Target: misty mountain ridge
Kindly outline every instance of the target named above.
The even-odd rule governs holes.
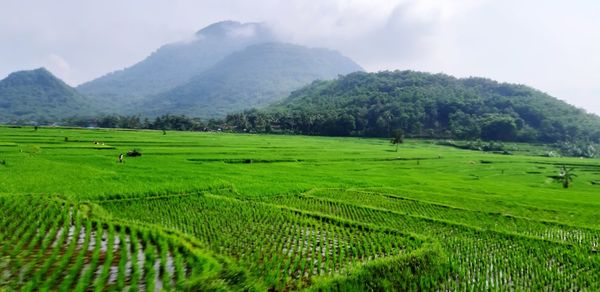
[[[125,69],[113,72],[83,84],[77,87],[79,91],[109,105],[108,111],[116,111],[124,104],[139,100],[150,95],[154,95],[183,84],[196,75],[201,73],[232,53],[253,44],[276,41],[275,37],[264,25],[257,23],[242,23],[231,21],[223,21],[208,26],[197,32],[192,40],[173,43],[162,46],[145,59]]]
[[[283,99],[291,92],[317,79],[332,79],[339,75],[363,70],[359,65],[335,51],[324,49],[311,49],[297,45],[285,44],[278,40],[268,27],[260,23],[241,23],[233,21],[225,21],[212,24],[196,32],[192,40],[164,45],[144,60],[123,70],[108,74],[79,86],[78,90],[93,98],[103,105],[102,110],[107,113],[136,114],[151,116],[166,114],[184,114],[200,117],[221,117],[228,113],[244,109],[249,106],[256,107],[264,106],[273,101]]]

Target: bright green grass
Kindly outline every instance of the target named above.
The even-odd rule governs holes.
[[[10,262],[12,267],[0,275],[0,286],[33,288],[33,284],[52,289],[59,287],[77,289],[101,285],[109,289],[142,287],[171,289],[228,287],[253,287],[257,289],[401,289],[482,290],[486,289],[545,290],[600,290],[600,160],[535,156],[547,150],[544,146],[519,144],[511,156],[463,150],[439,145],[429,141],[409,140],[396,153],[387,140],[374,139],[178,132],[83,129],[43,128],[0,128],[0,167],[0,198],[5,197],[0,213],[5,219],[0,227],[0,271]],[[565,189],[550,178],[562,164],[572,165],[577,176],[571,188]],[[125,238],[127,244],[112,243],[113,251],[97,250],[95,232],[89,235],[89,221],[106,233],[105,239]],[[42,200],[61,205],[44,213],[32,214],[31,200]],[[80,245],[61,232],[62,225],[81,231]],[[135,148],[144,155],[118,164],[117,156]],[[44,256],[59,260],[44,265]],[[15,220],[29,222],[31,226],[14,224]],[[88,245],[89,253],[83,253],[79,247]],[[74,261],[59,259],[65,253]],[[98,276],[88,271],[93,266]]]

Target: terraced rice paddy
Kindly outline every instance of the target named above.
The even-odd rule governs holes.
[[[543,146],[517,145],[521,151],[510,157],[438,146],[427,141],[408,141],[396,153],[386,140],[174,132],[93,130],[48,128],[0,128],[0,174],[0,290],[102,290],[304,290],[501,290],[600,290],[600,187],[592,182],[600,180],[600,160],[540,157]],[[564,189],[550,179],[562,164],[574,166],[577,177],[571,189]],[[139,148],[144,155],[117,163],[117,154]]]
[[[87,205],[72,205],[57,197],[25,196],[11,197],[3,196],[0,200],[0,207],[6,211],[1,221],[2,229],[3,282],[9,288],[23,291],[44,290],[87,290],[92,289],[96,291],[111,290],[180,290],[188,287],[184,284],[195,276],[212,272],[219,263],[211,263],[213,259],[194,253],[193,249],[180,239],[156,230],[139,226],[129,226],[90,218],[85,212]]]

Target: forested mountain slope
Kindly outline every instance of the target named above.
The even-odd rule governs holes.
[[[203,73],[195,77],[187,83],[143,101],[135,105],[132,111],[139,110],[142,114],[151,116],[169,113],[174,114],[185,114],[191,116],[205,118],[223,117],[225,114],[253,107],[260,107],[285,98],[293,91],[318,79],[333,79],[339,75],[363,70],[359,65],[335,51],[325,49],[309,48],[297,45],[281,43],[266,43],[251,46],[243,50],[232,54]]]
[[[13,72],[7,77],[0,81],[0,122],[3,123],[52,121],[56,121],[64,118],[89,114],[93,113],[91,101],[66,84],[44,68],[32,70]]]
[[[600,118],[532,88],[522,85],[502,83],[482,78],[457,78],[447,75],[408,71],[385,71],[377,73],[358,72],[330,81],[317,81],[291,94],[287,99],[263,112],[246,112],[241,119],[254,121],[261,118],[272,121],[280,128],[306,134],[372,136],[387,137],[392,130],[401,129],[408,135],[416,136],[515,141],[529,141],[552,142],[562,140],[600,140]],[[240,116],[231,115],[229,121],[240,120]]]

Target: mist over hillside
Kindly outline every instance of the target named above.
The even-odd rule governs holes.
[[[114,72],[80,85],[77,89],[95,99],[105,113],[136,114],[151,116],[166,114],[185,114],[197,117],[221,117],[225,114],[249,107],[262,106],[285,97],[292,91],[317,79],[331,79],[339,75],[363,70],[358,64],[334,51],[322,49],[312,49],[280,42],[266,25],[258,23],[242,23],[231,21],[223,21],[207,26],[196,33],[190,40],[164,45],[144,60],[130,67]]]
[[[150,95],[157,94],[188,82],[191,78],[208,69],[233,52],[241,50],[250,45],[260,43],[276,41],[276,39],[264,25],[257,23],[242,23],[231,21],[223,21],[208,26],[200,30],[189,40],[164,45],[145,59],[129,67],[119,71],[113,72],[83,84],[77,87],[79,91],[107,104],[109,110],[116,111],[125,104],[142,99]]]

